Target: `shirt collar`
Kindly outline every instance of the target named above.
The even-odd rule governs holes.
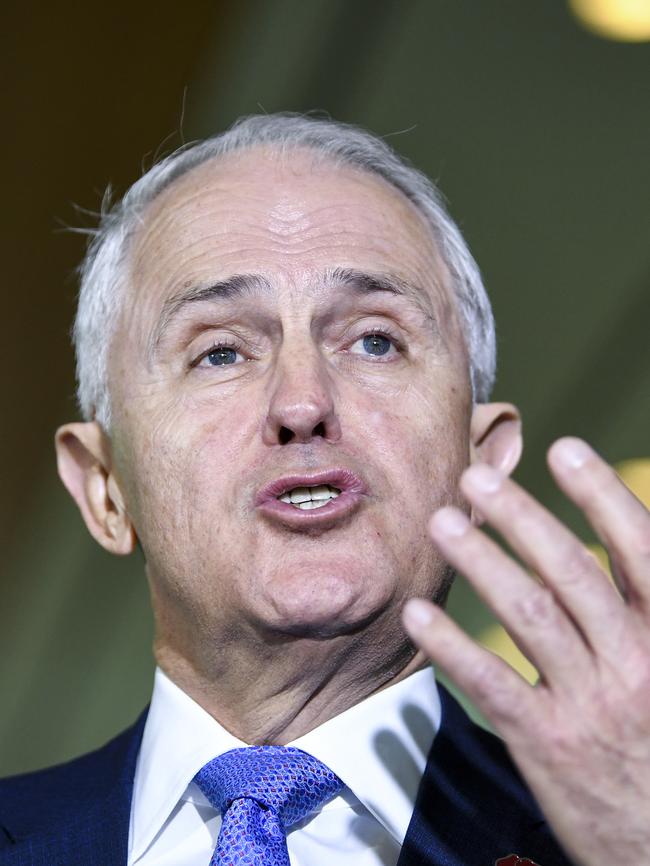
[[[404,840],[413,811],[417,793],[432,743],[440,725],[441,712],[440,701],[433,669],[428,667],[374,694],[291,743],[318,758],[337,774],[356,797],[401,845]]]
[[[312,754],[333,770],[359,800],[401,845],[413,811],[418,787],[426,765],[427,756],[440,723],[440,701],[433,671],[430,667],[413,674],[401,681],[374,694],[289,744]],[[248,745],[232,735],[158,668],[155,675],[153,692],[135,773],[130,839],[130,856],[134,861],[145,852],[182,798],[193,798],[191,781],[205,763],[224,752]]]
[[[209,761],[221,753],[247,745],[228,732],[195,701],[167,677],[161,669],[157,667],[150,707],[145,726],[134,779],[133,804],[131,817],[130,852],[132,859],[136,860],[144,853],[169,817],[198,771]]]

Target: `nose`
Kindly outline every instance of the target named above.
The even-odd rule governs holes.
[[[318,353],[305,351],[279,362],[270,391],[268,411],[264,426],[263,439],[266,444],[271,445],[295,443],[308,443],[314,440],[339,441],[341,434],[340,422],[335,407],[334,387],[323,360]]]

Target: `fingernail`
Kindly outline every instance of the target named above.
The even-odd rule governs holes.
[[[500,488],[504,476],[498,471],[487,464],[482,463],[478,463],[466,470],[463,477],[464,482],[477,491],[481,493],[494,493]]]
[[[573,469],[578,469],[586,462],[593,453],[591,448],[583,441],[579,439],[571,437],[562,439],[556,443],[553,450],[554,454],[565,467]]]
[[[406,604],[404,608],[404,620],[406,624],[417,630],[427,626],[432,622],[433,616],[430,603],[420,599],[410,599]]]
[[[431,527],[435,530],[449,536],[458,537],[465,534],[470,524],[468,518],[461,512],[455,508],[451,507],[444,507],[436,512],[431,519]]]

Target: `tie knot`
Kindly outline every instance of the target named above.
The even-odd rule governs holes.
[[[234,801],[244,799],[254,800],[264,809],[271,809],[277,814],[285,831],[338,793],[344,784],[328,767],[312,756],[294,747],[274,746],[252,746],[229,751],[212,760],[199,771],[194,780],[212,805],[224,815]]]

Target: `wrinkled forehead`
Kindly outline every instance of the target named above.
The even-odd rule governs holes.
[[[425,218],[403,193],[379,176],[348,164],[337,163],[305,148],[280,152],[258,147],[209,160],[177,179],[147,207],[131,243],[129,259],[129,295],[141,312],[153,317],[163,304],[181,288],[223,280],[240,273],[262,274],[279,289],[291,287],[293,293],[310,290],[310,274],[341,268],[391,274],[435,297],[436,304],[450,302],[450,279]]]

